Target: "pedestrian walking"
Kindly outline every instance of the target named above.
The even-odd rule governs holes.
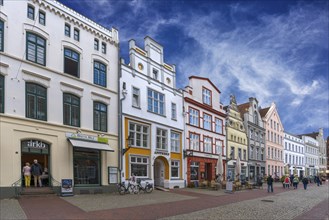
[[[293,184],[295,190],[296,189],[298,188],[299,179],[296,175],[293,180]]]
[[[22,170],[24,177],[25,183],[25,187],[30,187],[31,175],[31,168],[29,163],[27,161],[26,163]]]
[[[290,180],[288,174],[285,178],[284,182],[285,188],[288,188],[289,190]]]
[[[39,182],[39,186],[42,187],[41,174],[42,176],[42,168],[40,164],[38,163],[37,159],[34,159],[34,163],[31,168],[31,172],[34,177],[34,184],[36,188],[37,186],[37,182]]]
[[[290,186],[293,186],[293,182],[294,176],[292,173],[290,176]]]
[[[304,177],[302,181],[303,182],[304,190],[308,189],[307,188],[308,182],[308,178],[306,177]]]
[[[273,194],[273,179],[271,175],[270,174],[267,178],[268,189],[268,193],[271,191]]]

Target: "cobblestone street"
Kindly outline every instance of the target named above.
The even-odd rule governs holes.
[[[76,195],[72,197],[42,196],[44,197],[23,197],[18,200],[12,199],[1,200],[1,219],[313,219],[328,219],[328,183],[319,187],[313,184],[306,190],[302,189],[301,184],[298,190],[288,189],[283,189],[281,184],[276,183],[274,189],[274,193],[267,193],[267,189],[244,190],[230,194],[224,192],[224,190],[215,191],[207,189],[176,189],[169,192],[155,191],[150,194],[128,195],[123,196],[116,194],[86,195]]]

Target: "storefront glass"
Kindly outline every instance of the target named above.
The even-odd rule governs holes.
[[[191,162],[191,167],[190,165],[191,171],[191,175],[190,173],[191,177],[190,175],[191,180],[198,180],[199,168],[199,163],[197,162]]]
[[[100,151],[96,150],[92,150],[79,148],[74,148],[74,155],[73,153],[74,161],[74,180],[75,186],[90,185],[100,185]]]

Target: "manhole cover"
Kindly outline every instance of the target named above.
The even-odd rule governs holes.
[[[260,200],[263,202],[275,202],[272,200]]]

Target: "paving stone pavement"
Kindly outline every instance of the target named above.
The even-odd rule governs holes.
[[[109,194],[85,195],[76,195],[72,197],[43,196],[39,197],[23,197],[18,200],[14,199],[10,199],[0,200],[1,204],[1,220],[14,219],[101,219],[213,219],[293,219],[297,220],[302,219],[309,219],[316,220],[321,219],[328,220],[328,192],[328,183],[319,187],[313,184],[306,191],[300,188],[298,190],[288,189],[283,189],[281,183],[276,183],[274,189],[274,193],[267,193],[266,189],[244,190],[232,194],[228,194],[223,190],[215,191],[207,189],[174,189],[169,192],[155,191],[150,194],[129,195]]]
[[[301,189],[297,190],[289,190],[264,198],[259,198],[226,205],[181,215],[178,215],[166,218],[162,218],[162,220],[195,219],[293,219],[299,216],[303,216],[303,213],[305,213],[321,202],[327,203],[329,193],[328,188],[328,184],[318,187],[314,185],[306,190]],[[328,220],[328,215],[323,218]],[[323,206],[329,210],[329,206]],[[314,220],[319,218],[311,218]]]

